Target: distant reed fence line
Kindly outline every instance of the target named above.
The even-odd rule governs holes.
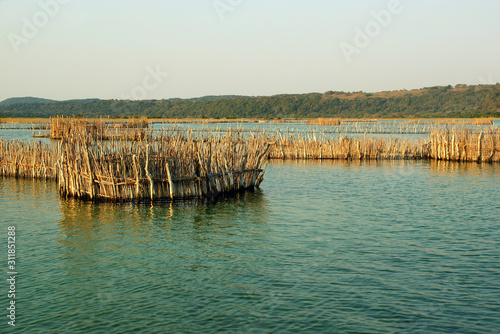
[[[62,117],[55,117],[50,119],[50,132],[47,136],[53,139],[61,139],[68,138],[73,135],[85,134],[90,136],[94,139],[106,140],[113,139],[141,140],[146,137],[149,124],[147,118],[143,118],[126,121],[116,122],[103,119],[90,120]]]
[[[0,123],[0,130],[48,130],[50,126],[49,123]]]
[[[288,137],[275,137],[268,156],[272,159],[280,159],[284,160],[291,159],[319,159],[368,160],[375,160],[428,159],[430,156],[430,146],[427,140],[414,140],[386,138],[349,138],[344,136],[340,136],[336,138],[324,138],[320,141],[310,137],[305,137],[300,134],[296,134]]]
[[[45,179],[57,179],[58,171],[56,165],[60,155],[60,146],[44,144],[39,142],[33,142],[11,141],[4,139],[0,139],[0,176],[10,176],[18,178]]]
[[[468,162],[500,162],[500,129],[496,127],[485,127],[478,132],[464,127],[447,129],[435,127],[427,139],[414,140],[389,138],[350,138],[340,135],[336,138],[327,137],[322,133],[315,133],[304,136],[301,132],[283,134],[278,132],[266,138],[273,143],[268,156],[272,159],[334,159],[357,160],[378,160],[407,159],[416,160],[427,159]]]
[[[292,129],[281,130],[282,132],[291,133],[301,132],[304,134],[322,133],[327,134],[429,134],[436,126],[432,124],[425,124],[391,123],[368,123],[346,122],[338,125],[326,124],[307,124],[312,126],[308,128],[300,130],[292,128]],[[223,133],[229,131],[234,131],[252,133],[266,133],[270,130],[255,128],[238,128],[205,128],[193,129],[193,131],[200,132],[219,132]],[[178,128],[173,131],[183,132],[187,130],[182,128]],[[165,129],[154,129],[153,131],[158,132],[165,131]],[[324,128],[318,129],[313,126],[321,126]],[[168,131],[172,131],[170,128]]]
[[[425,120],[399,120],[395,121],[371,119],[352,119],[330,118],[319,118],[307,121],[307,125],[326,126],[332,126],[327,132],[334,133],[352,133],[361,134],[365,133],[374,134],[428,134],[438,126],[445,128],[449,128],[468,125],[471,128],[494,124],[494,118],[464,119],[447,119]]]
[[[75,136],[65,140],[62,144],[61,158],[58,162],[60,193],[64,196],[100,201],[160,200],[165,199],[206,198],[218,197],[222,194],[237,192],[258,187],[263,179],[264,171],[261,167],[267,159],[269,144],[258,140],[245,141],[238,135],[230,134],[223,137],[210,136],[200,137],[189,133],[185,135],[164,135],[151,140],[146,140],[137,142],[115,141],[105,143],[101,141],[83,140]]]
[[[487,120],[482,123],[478,121],[470,122],[438,122],[436,123],[432,121],[424,122],[394,121],[366,122],[354,122],[338,121],[338,124],[315,124],[327,127],[321,130],[325,133],[344,134],[429,134],[437,128],[444,130],[468,126],[468,128],[474,131],[480,131],[484,126],[493,124],[492,120]]]
[[[373,121],[357,121],[334,119],[320,119],[307,122],[308,128],[302,126],[307,124],[301,124],[301,128],[296,128],[276,129],[284,133],[296,133],[301,132],[303,135],[308,134],[339,134],[343,135],[352,134],[429,134],[437,128],[444,130],[461,128],[465,127],[474,131],[480,131],[487,126],[484,125],[492,124],[492,120],[487,119],[482,123],[478,121],[467,121],[441,122],[427,121],[423,122],[397,121],[383,121],[379,122]],[[228,129],[223,127],[211,128],[203,128],[193,129],[193,131],[200,132],[221,132],[234,131],[250,133],[267,133],[270,129],[248,128],[238,127]],[[174,130],[169,127],[167,131],[174,131],[182,132],[187,130],[179,126]],[[157,128],[152,131],[158,132],[165,131],[165,128]]]
[[[435,124],[457,125],[493,125],[494,123],[494,119],[492,118],[477,118],[475,119],[439,119],[433,120],[431,121]],[[422,120],[418,121],[422,123]]]

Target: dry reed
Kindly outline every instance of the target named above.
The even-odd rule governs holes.
[[[76,134],[77,135],[86,134],[95,139],[107,140],[112,139],[120,139],[137,140],[144,139],[149,124],[147,118],[143,118],[123,122],[112,122],[102,119],[92,120],[58,117],[50,118],[50,139],[61,139],[68,138]]]
[[[439,128],[435,127],[427,139],[416,140],[388,138],[372,138],[365,136],[361,138],[350,138],[340,135],[335,138],[326,136],[322,133],[310,133],[306,136],[298,132],[285,135],[277,133],[265,139],[274,143],[270,150],[269,158],[276,159],[336,159],[359,160],[408,159],[428,159],[471,162],[500,162],[500,129],[495,127],[485,127],[478,131],[466,128]]]
[[[474,130],[463,127],[462,128],[442,129],[435,129],[430,133],[431,154],[430,158],[435,160],[458,161],[487,162],[500,162],[500,128],[492,127],[485,127],[479,131]]]
[[[264,172],[261,167],[267,158],[269,144],[262,141],[245,141],[238,133],[230,133],[224,136],[196,135],[190,132],[186,134],[175,134],[165,133],[154,138],[150,136],[138,142],[118,141],[103,142],[95,139],[91,136],[74,135],[65,139],[62,145],[62,156],[58,163],[60,193],[65,196],[100,201],[156,200],[217,197],[221,195],[258,187],[262,181]]]
[[[52,146],[38,142],[9,141],[4,139],[0,139],[0,176],[9,176],[19,178],[48,179],[56,179],[57,175],[56,163],[60,153],[60,146]]]
[[[353,138],[349,138],[345,136],[339,136],[335,138],[331,138],[325,137],[318,140],[316,135],[305,137],[298,133],[288,136],[284,136],[280,134],[274,136],[273,144],[269,155],[271,159],[334,159],[357,160],[377,160],[400,159],[426,159],[430,157],[430,146],[425,140],[418,140],[414,141],[389,138]]]
[[[481,125],[493,125],[494,123],[494,119],[492,118],[478,118],[474,120],[469,122],[468,124]]]
[[[318,119],[308,120],[307,123],[308,125],[312,125],[329,126],[337,126],[341,125],[342,121],[340,118],[316,118]]]

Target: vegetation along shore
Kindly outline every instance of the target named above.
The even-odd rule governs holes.
[[[336,117],[349,118],[470,118],[491,117],[500,118],[500,84],[478,85],[435,86],[420,89],[370,93],[330,91],[322,93],[296,94],[288,94],[269,96],[211,96],[189,99],[145,100],[140,101],[91,99],[60,101],[32,98],[13,98],[0,102],[0,117],[39,117],[46,118],[58,115],[92,117],[108,116],[113,118],[146,116],[152,118],[259,118],[263,119]]]

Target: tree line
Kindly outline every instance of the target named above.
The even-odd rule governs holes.
[[[0,104],[0,117],[49,117],[59,115],[89,117],[109,117],[114,118],[125,117],[174,118],[261,118],[267,119],[332,117],[351,118],[435,118],[448,117],[459,118],[500,117],[500,84],[490,85],[431,87],[410,91],[399,91],[379,93],[349,92],[337,92],[331,91],[323,93],[293,94],[254,97],[236,96],[227,96],[193,99],[143,100],[139,101],[119,100],[77,100],[47,103],[28,103]]]

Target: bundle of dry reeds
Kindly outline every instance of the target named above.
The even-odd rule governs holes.
[[[56,162],[59,157],[60,148],[58,145],[52,146],[38,142],[32,142],[28,143],[20,141],[9,141],[4,139],[0,139],[0,176],[9,176],[19,178],[48,179],[56,179],[57,175]]]

